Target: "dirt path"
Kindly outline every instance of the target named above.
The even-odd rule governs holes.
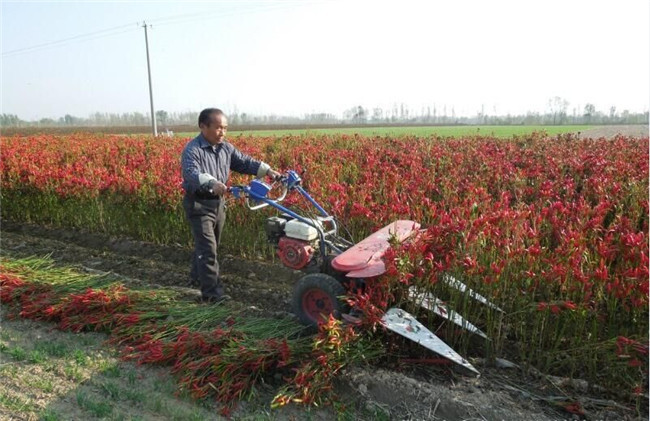
[[[648,137],[649,133],[648,125],[614,125],[612,126],[597,126],[579,133],[580,138],[599,138],[603,137],[608,138],[612,138],[617,135],[636,137]]]
[[[355,419],[436,420],[542,420],[579,419],[552,403],[559,401],[570,402],[578,398],[585,403],[586,418],[596,420],[640,420],[633,408],[624,408],[600,396],[587,397],[587,393],[558,385],[558,380],[543,376],[528,375],[518,368],[500,368],[489,366],[481,358],[471,358],[471,362],[483,374],[478,378],[464,375],[443,366],[405,364],[398,367],[350,367],[341,378],[337,386],[339,393],[349,405],[347,416],[354,414]],[[13,257],[43,256],[48,255],[57,262],[90,271],[112,272],[122,277],[126,284],[174,287],[185,291],[190,250],[179,246],[164,246],[86,233],[18,224],[3,221],[0,242],[1,255]],[[221,260],[223,276],[229,293],[236,301],[258,308],[261,313],[268,315],[286,314],[289,308],[289,299],[292,286],[300,274],[275,264],[245,261],[232,256],[223,256]],[[294,407],[291,411],[272,412],[269,419],[300,419],[307,415],[312,419],[330,419],[335,416],[333,408],[308,413],[303,409]],[[243,403],[239,415],[243,418],[253,415],[259,419],[259,414],[268,410],[268,404],[258,400],[250,403]]]

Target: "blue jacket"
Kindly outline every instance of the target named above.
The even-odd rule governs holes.
[[[182,153],[181,162],[183,182],[182,186],[187,193],[192,194],[196,193],[200,187],[199,174],[209,174],[225,185],[229,178],[230,170],[245,174],[264,176],[270,166],[241,152],[230,143],[225,141],[213,146],[200,134],[195,138],[187,143]]]

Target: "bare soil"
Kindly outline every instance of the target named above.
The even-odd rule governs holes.
[[[617,135],[629,136],[630,137],[637,137],[641,138],[649,136],[649,129],[648,125],[613,125],[609,126],[598,126],[578,133],[580,138],[592,138],[596,139],[604,137],[610,139]]]
[[[647,419],[647,406],[640,412],[628,403],[615,402],[611,397],[599,395],[582,383],[555,378],[517,367],[505,368],[471,356],[470,361],[482,374],[478,378],[464,374],[445,366],[405,364],[393,367],[349,367],[336,384],[338,393],[347,404],[346,415],[354,414],[355,419],[434,420],[549,420],[574,419],[607,420],[634,420]],[[50,256],[54,261],[88,271],[111,272],[121,277],[126,284],[155,288],[170,287],[191,293],[187,286],[191,249],[179,245],[165,246],[77,231],[50,228],[3,221],[0,242],[0,254],[11,257]],[[220,259],[222,273],[227,292],[238,302],[255,307],[267,315],[288,315],[291,290],[300,273],[264,261],[247,261],[234,256],[222,255]],[[268,412],[268,404],[274,392],[269,390],[252,402],[243,402],[234,417],[240,419],[260,419],[259,415],[269,413],[269,419],[332,419],[342,415],[334,408],[313,410],[297,407],[288,410]],[[563,403],[582,402],[586,415],[581,417],[562,410]],[[0,417],[11,417],[11,410],[0,410]],[[8,381],[0,379],[0,386]]]

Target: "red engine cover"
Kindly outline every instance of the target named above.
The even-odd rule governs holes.
[[[314,252],[314,251],[309,242],[291,238],[285,236],[280,238],[278,245],[278,254],[283,264],[290,268],[298,270],[304,268],[310,261]]]

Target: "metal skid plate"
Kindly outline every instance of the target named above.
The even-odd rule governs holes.
[[[481,374],[466,360],[418,321],[410,313],[398,308],[391,308],[386,312],[382,318],[382,322],[386,328],[417,343],[438,354],[458,364],[479,375]]]
[[[452,287],[462,292],[468,291],[469,296],[485,305],[498,311],[504,313],[504,311],[481,295],[469,288],[462,282],[458,280],[452,276],[448,274],[444,274],[442,278],[443,282]]]
[[[457,325],[465,329],[486,339],[489,339],[486,334],[474,325],[465,319],[459,314],[453,310],[450,310],[444,302],[431,294],[432,293],[418,293],[414,287],[410,287],[409,290],[409,297],[422,307],[430,311],[439,316],[451,321]]]

